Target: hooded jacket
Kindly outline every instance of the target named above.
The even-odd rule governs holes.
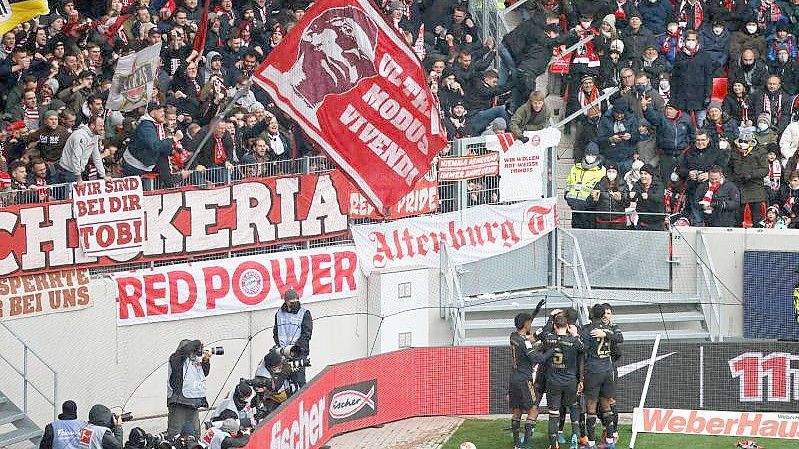
[[[158,139],[155,120],[148,114],[144,114],[141,119],[132,137],[129,142],[127,152],[132,157],[141,163],[146,168],[153,167],[161,156],[168,156],[172,151],[173,139]]]
[[[720,68],[726,66],[729,60],[729,55],[731,38],[731,34],[725,26],[721,34],[717,36],[713,31],[713,27],[712,23],[706,23],[702,28],[700,32],[700,46],[704,51],[713,61],[716,68]]]
[[[121,426],[114,425],[113,420],[113,416],[109,408],[100,404],[96,404],[90,409],[88,417],[88,422],[94,425],[107,428],[111,431],[105,433],[102,440],[102,449],[121,449],[123,445],[123,430]]]
[[[638,10],[641,15],[643,25],[653,33],[658,34],[665,31],[669,18],[674,15],[674,8],[669,0],[657,0],[653,2],[648,0],[644,0],[638,3]]]
[[[205,398],[197,399],[183,397],[183,367],[186,359],[193,356],[203,349],[199,340],[193,340],[179,346],[175,353],[170,356],[169,361],[170,374],[168,380],[169,385],[172,391],[172,395],[166,399],[168,404],[178,404],[197,408],[208,405]],[[202,365],[202,371],[206,377],[210,372],[210,361],[203,360]]]

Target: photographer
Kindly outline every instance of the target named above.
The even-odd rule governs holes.
[[[250,403],[254,396],[253,390],[246,382],[240,382],[218,405],[211,416],[211,420],[214,425],[221,425],[222,422],[228,419],[234,419],[238,421],[243,428],[254,428],[255,419],[251,408]]]
[[[80,446],[89,449],[121,449],[123,446],[123,431],[120,418],[112,414],[109,408],[100,404],[96,404],[90,410],[88,423],[80,430],[79,441]]]
[[[46,425],[43,436],[39,445],[39,449],[80,449],[80,444],[79,438],[81,429],[86,425],[85,421],[77,419],[77,406],[75,402],[71,400],[67,400],[62,405],[62,413],[58,415],[56,420]]]
[[[211,352],[203,350],[202,342],[198,340],[189,341],[184,339],[169,359],[169,370],[167,387],[168,421],[167,436],[171,437],[179,434],[185,423],[191,423],[194,428],[193,432],[195,436],[199,435],[200,426],[198,412],[199,407],[209,406],[206,399],[206,377],[210,371],[210,362]]]
[[[298,389],[306,384],[305,369],[309,352],[309,343],[312,336],[313,323],[310,311],[301,306],[297,292],[293,289],[288,289],[284,294],[284,303],[275,315],[275,324],[273,330],[273,338],[275,343],[279,348],[279,352],[297,365],[290,377],[291,381],[295,384]]]
[[[281,355],[275,350],[271,350],[263,359],[256,369],[255,374],[255,378],[251,381],[256,393],[253,404],[256,409],[256,420],[261,420],[267,416],[288,398],[288,393],[290,390],[288,379],[291,373],[291,367],[286,363]]]
[[[201,446],[207,449],[225,449],[233,447],[243,447],[249,442],[250,434],[249,428],[239,432],[240,428],[239,423],[234,419],[226,419],[220,425],[209,428],[203,435],[199,442]]]

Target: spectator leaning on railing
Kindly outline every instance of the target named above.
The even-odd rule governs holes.
[[[82,174],[90,159],[94,164],[100,178],[105,178],[106,176],[100,149],[101,143],[101,138],[104,134],[104,119],[100,117],[91,117],[87,124],[79,126],[70,136],[66,143],[59,161],[56,167],[56,180],[60,183],[82,182]]]
[[[123,156],[123,167],[125,176],[139,176],[154,169],[160,158],[164,158],[170,155],[174,144],[178,142],[183,138],[183,134],[177,129],[171,136],[167,137],[164,128],[165,113],[162,105],[155,103],[150,103],[147,107],[147,112],[141,119],[128,145],[128,149]]]

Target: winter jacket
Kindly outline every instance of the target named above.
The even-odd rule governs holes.
[[[669,0],[658,0],[653,3],[647,0],[639,2],[638,10],[641,15],[643,26],[650,30],[654,34],[665,32],[668,21],[674,14],[674,8]]]
[[[793,36],[789,34],[784,40],[779,40],[776,35],[772,35],[767,38],[767,53],[766,57],[769,62],[777,60],[777,52],[781,49],[786,49],[789,53],[789,60],[795,60],[797,56],[796,42]]]
[[[537,131],[545,128],[549,125],[550,111],[545,103],[542,109],[539,113],[533,113],[531,103],[527,101],[518,108],[511,118],[510,123],[510,131],[517,137],[522,136],[525,131]]]
[[[690,146],[694,139],[695,131],[689,115],[681,111],[675,119],[669,119],[662,113],[650,107],[645,112],[645,117],[649,123],[655,126],[658,146],[667,154],[671,156],[678,156],[682,151]]]
[[[468,89],[464,98],[464,105],[467,111],[467,114],[471,117],[484,110],[490,109],[494,102],[495,97],[504,93],[509,90],[509,85],[492,87],[485,83],[484,79],[478,77]]]
[[[730,162],[729,178],[740,188],[741,203],[749,203],[767,201],[767,195],[763,185],[763,179],[769,172],[765,146],[759,143],[743,156],[739,151],[733,151],[731,155]]]
[[[642,71],[648,74],[653,85],[657,86],[657,82],[663,74],[669,73],[672,69],[671,64],[662,55],[658,55],[656,59],[650,63],[647,63],[642,56],[633,60],[632,68],[637,72]]]
[[[679,52],[675,59],[671,80],[672,94],[670,101],[683,111],[691,111],[704,109],[712,94],[712,75],[714,71],[713,63],[706,53],[700,49],[694,56],[690,56],[683,52]]]
[[[781,185],[779,205],[781,214],[785,215],[792,218],[792,227],[797,228],[796,223],[794,219],[799,215],[799,189],[793,190],[788,183]]]
[[[744,50],[748,48],[756,51],[756,56],[762,59],[765,59],[767,52],[766,38],[758,31],[754,34],[749,34],[744,28],[739,31],[732,34],[730,50],[731,56],[731,60],[738,60]]]
[[[631,199],[628,193],[628,203],[636,202],[636,211],[639,213],[664,214],[664,186],[654,178],[648,189],[644,188],[640,180],[635,183],[632,188],[630,193],[635,194]],[[639,215],[639,227],[643,229],[656,230],[663,230],[665,217],[662,215]],[[647,198],[643,198],[643,193],[646,193]]]
[[[778,61],[769,62],[768,69],[769,73],[778,75],[781,78],[783,90],[791,95],[795,95],[799,86],[799,63],[793,60],[788,60],[785,64]]]
[[[670,64],[674,64],[678,51],[678,45],[680,40],[678,36],[679,32],[673,35],[667,32],[664,32],[656,38],[656,42],[658,51]]]
[[[143,115],[128,145],[128,151],[132,157],[139,161],[145,167],[149,167],[154,166],[160,157],[168,155],[172,152],[173,144],[173,139],[158,139],[156,124],[152,118],[148,115]]]
[[[717,21],[724,23],[727,28],[732,31],[737,31],[745,26],[745,21],[749,19],[752,15],[752,11],[748,7],[747,0],[710,0],[705,3],[707,16],[706,21],[710,23]],[[728,5],[732,6],[728,9]]]
[[[787,161],[794,156],[799,145],[799,122],[791,122],[782,133],[779,142],[782,158],[783,165],[787,168]]]
[[[721,150],[714,146],[709,146],[703,150],[699,150],[693,145],[689,150],[680,156],[678,160],[678,167],[677,171],[680,177],[687,180],[689,192],[695,190],[701,182],[689,180],[689,172],[695,170],[702,172],[709,172],[712,167],[717,166],[725,169],[728,165],[730,157],[729,150]]]
[[[738,211],[740,207],[741,199],[739,189],[734,183],[729,180],[725,180],[724,182],[714,194],[711,203],[713,210],[711,214],[705,214],[705,222],[708,226],[715,227],[736,227],[738,223]],[[694,199],[697,203],[703,200],[709,186],[708,182],[703,182],[697,189]],[[761,191],[765,192],[761,187]]]
[[[730,93],[725,98],[722,105],[722,111],[741,126],[745,126],[744,121],[743,109],[739,103],[739,101],[734,93]],[[743,103],[748,106],[749,113],[748,114],[748,119],[754,123],[758,119],[754,109],[754,103],[751,96],[747,95]]]
[[[618,219],[623,216],[624,211],[627,206],[629,197],[628,190],[626,183],[618,177],[613,182],[609,181],[607,177],[603,177],[594,188],[600,192],[598,200],[594,200],[593,196],[589,196],[587,201],[591,210],[606,212],[617,212],[613,214],[596,214],[595,216],[598,221]],[[621,192],[621,197],[617,200],[612,197],[612,192]]]
[[[608,139],[615,134],[614,129],[614,120],[611,109],[600,119],[597,132],[596,142],[600,147],[602,155],[609,161],[620,162],[631,158],[635,151],[636,145],[639,139],[638,122],[631,110],[626,111],[625,116],[622,122],[625,128],[625,132],[631,134],[631,139],[626,141],[621,141],[612,146]]]
[[[91,407],[88,417],[88,423],[109,429],[109,431],[105,432],[102,439],[102,449],[121,449],[123,446],[123,431],[122,426],[114,425],[113,420],[113,416],[109,408],[103,405],[98,404]]]
[[[727,142],[732,142],[739,137],[739,129],[737,121],[723,114],[720,126],[718,126],[706,119],[702,128],[707,132],[713,143],[717,146],[722,137],[729,141]]]
[[[571,204],[584,204],[590,195],[591,191],[606,174],[606,170],[602,163],[598,161],[589,168],[584,168],[584,162],[577,162],[572,167],[566,180],[565,195],[566,200],[572,209],[576,209]]]
[[[572,2],[573,12],[570,18],[571,23],[576,23],[580,16],[584,14],[594,18],[594,25],[599,26],[601,20],[607,15],[612,13],[615,5],[615,0],[573,0]]]
[[[731,62],[728,77],[728,85],[732,86],[733,82],[737,80],[744,81],[744,84],[748,86],[750,95],[763,90],[768,76],[768,68],[764,63],[757,59],[751,69],[747,70],[741,65],[740,56],[735,63]]]
[[[655,43],[655,38],[650,30],[641,26],[636,32],[631,28],[626,29],[621,35],[622,40],[624,44],[624,50],[622,57],[628,60],[633,60],[642,55],[647,46]]]
[[[702,28],[700,32],[700,47],[713,61],[716,69],[726,66],[729,60],[729,56],[731,35],[729,31],[725,28],[719,36],[714,33],[712,24],[707,23]]]
[[[793,96],[781,90],[774,92],[762,91],[760,94],[756,95],[754,100],[755,114],[754,122],[756,123],[758,114],[762,112],[770,112],[771,116],[771,124],[780,132],[786,128],[790,122],[790,113],[792,105],[792,100]],[[768,96],[770,105],[770,109],[766,109],[766,96]],[[777,117],[776,112],[780,112]]]

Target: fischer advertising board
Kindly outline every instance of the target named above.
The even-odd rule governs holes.
[[[118,321],[119,326],[194,318],[279,307],[283,303],[282,296],[287,289],[294,288],[304,303],[341,299],[357,296],[358,287],[357,259],[354,246],[337,246],[301,251],[282,252],[166,266],[159,268],[112,274],[117,287]]]

